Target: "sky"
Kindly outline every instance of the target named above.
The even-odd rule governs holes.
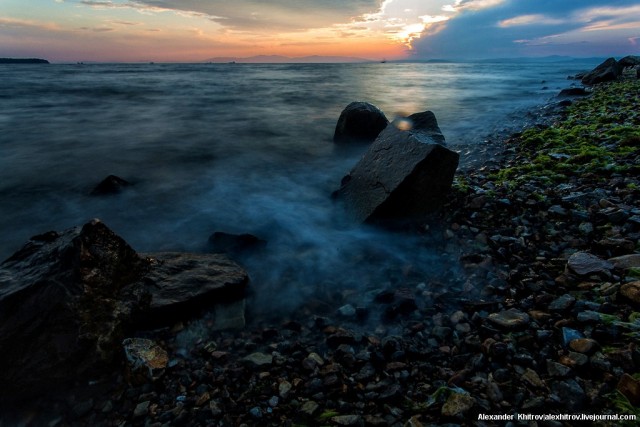
[[[374,60],[417,59],[455,59],[563,55],[579,57],[640,55],[640,1],[618,0],[0,0],[0,57],[39,57],[55,62],[97,61],[106,62],[198,62],[220,57],[242,58],[257,55],[280,55],[295,57],[311,55],[356,57]]]

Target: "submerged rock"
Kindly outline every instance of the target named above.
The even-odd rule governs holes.
[[[381,222],[418,219],[440,207],[449,191],[458,165],[459,155],[443,146],[444,138],[439,128],[434,114],[429,111],[412,115],[388,127],[381,133],[349,175],[344,178],[340,189],[334,193],[335,197],[343,202],[348,212],[358,221],[376,223]]]
[[[256,251],[265,248],[268,242],[251,234],[233,234],[222,232],[215,232],[209,237],[208,241],[213,252],[216,253],[224,253],[230,255],[236,255],[244,253]]]
[[[102,181],[91,191],[90,195],[95,196],[101,196],[115,194],[119,193],[126,187],[130,186],[131,183],[117,176],[113,175],[110,175]]]
[[[604,82],[616,80],[620,75],[623,68],[614,58],[608,58],[608,59],[583,76],[582,83],[586,85],[593,85]]]
[[[333,140],[337,143],[351,142],[352,141],[370,142],[374,141],[381,131],[386,128],[389,122],[384,113],[372,104],[365,102],[352,102],[342,111],[338,120],[334,134]]]

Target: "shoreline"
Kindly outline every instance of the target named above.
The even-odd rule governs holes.
[[[428,242],[459,257],[465,280],[461,288],[451,288],[458,280],[404,288],[377,303],[376,312],[394,311],[392,319],[370,320],[365,328],[357,317],[334,312],[349,301],[347,296],[333,296],[334,310],[317,317],[303,306],[293,318],[276,323],[255,322],[240,332],[219,332],[195,341],[184,356],[184,345],[175,337],[178,331],[162,330],[155,337],[177,362],[157,381],[129,387],[123,377],[113,379],[105,395],[79,388],[71,396],[47,409],[68,415],[57,424],[90,423],[94,425],[234,425],[407,425],[449,422],[460,425],[475,425],[479,414],[528,413],[622,413],[626,406],[618,383],[637,372],[637,351],[626,333],[636,334],[636,303],[628,289],[638,271],[601,264],[592,258],[587,268],[572,256],[584,252],[603,261],[638,253],[638,201],[640,197],[637,169],[639,143],[630,136],[632,150],[620,154],[631,169],[612,169],[595,162],[593,170],[565,171],[566,180],[544,180],[572,154],[557,151],[562,147],[531,144],[539,134],[565,124],[580,104],[594,101],[589,97],[561,112],[554,124],[545,124],[493,144],[504,149],[500,160],[458,174],[449,205],[421,231]],[[255,354],[271,356],[270,363],[256,362]],[[539,156],[548,149],[553,156],[549,162]],[[607,117],[605,113],[600,121],[607,137]],[[637,129],[637,116],[629,113],[628,118]],[[608,139],[592,145],[614,144]]]

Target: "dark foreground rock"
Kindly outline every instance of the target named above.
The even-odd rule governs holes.
[[[166,325],[177,320],[191,318],[204,308],[222,303],[224,311],[231,304],[234,316],[242,318],[244,305],[234,307],[233,302],[242,300],[248,281],[247,273],[223,255],[163,253],[140,256],[124,241],[98,219],[85,225],[60,232],[51,232],[35,237],[14,255],[0,265],[0,385],[0,398],[17,400],[41,394],[81,379],[100,376],[107,368],[120,362],[123,356],[121,344],[126,334],[146,325]]]
[[[608,58],[608,59],[586,74],[582,78],[582,83],[586,85],[593,85],[618,79],[621,74],[623,67],[613,58]]]
[[[640,66],[640,56],[628,55],[630,56],[623,57],[618,63],[621,67],[625,68],[637,66]]]
[[[372,104],[365,102],[352,102],[342,111],[338,120],[334,134],[333,142],[342,143],[355,141],[368,142],[372,142],[388,124],[389,122],[384,113]]]
[[[68,382],[69,378],[83,377],[95,368],[112,362],[132,313],[148,304],[148,296],[144,290],[130,286],[142,277],[146,268],[144,262],[129,245],[99,221],[93,221],[88,224],[59,233],[53,232],[34,237],[29,243],[0,266],[0,367],[0,395],[4,398],[21,398]]]
[[[410,116],[396,125],[388,126],[379,136],[352,171],[343,180],[341,188],[335,193],[336,197],[344,202],[345,207],[357,221],[377,223],[375,222],[400,221],[418,219],[435,210],[440,206],[450,188],[458,163],[459,155],[443,146],[444,139],[433,113],[429,111]]]

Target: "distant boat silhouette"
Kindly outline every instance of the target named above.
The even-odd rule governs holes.
[[[383,59],[379,62],[384,63],[388,62],[385,60],[387,59]]]

